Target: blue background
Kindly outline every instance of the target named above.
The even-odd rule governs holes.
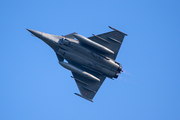
[[[180,120],[180,76],[179,71],[180,63],[180,39],[179,35],[180,29],[180,2],[177,0],[119,0],[112,0],[108,1],[100,0],[93,0],[89,1],[81,0],[50,0],[46,1],[42,0],[1,0],[0,3],[0,120],[47,120],[58,119],[67,120],[71,119],[84,120],[97,120],[102,119],[107,120],[111,119],[118,120],[122,119],[125,120]],[[57,35],[64,35],[75,32],[87,37],[111,31],[108,27],[109,25],[128,34],[125,38],[116,60],[121,63],[125,72],[120,75],[118,79],[112,80],[107,78],[94,98],[94,104],[73,94],[75,92],[80,93],[74,81],[71,77],[71,72],[61,67],[58,63],[55,53],[50,47],[40,40],[32,36],[26,29],[27,28]]]

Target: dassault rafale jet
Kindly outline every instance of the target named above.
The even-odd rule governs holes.
[[[59,36],[45,33],[29,29],[27,29],[32,35],[37,37],[43,41],[47,44],[53,49],[56,54],[59,61],[59,64],[65,68],[71,71],[73,76],[70,76],[75,80],[80,92],[80,94],[76,93],[75,94],[83,98],[92,102],[94,102],[92,100],[100,87],[104,81],[106,77],[113,79],[113,78],[117,78],[122,71],[122,67],[121,64],[115,61],[117,55],[122,43],[124,38],[124,37],[128,35],[114,28],[109,26],[113,31],[112,31],[98,35],[91,34],[94,36],[88,37],[88,38],[76,33],[75,32],[64,36]],[[64,62],[64,58],[66,61],[68,62]]]

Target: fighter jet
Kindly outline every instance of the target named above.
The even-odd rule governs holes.
[[[88,37],[88,38],[76,33],[75,32],[64,36],[53,35],[29,29],[27,29],[32,35],[37,37],[43,41],[47,44],[53,49],[57,56],[60,65],[65,68],[71,71],[73,76],[70,76],[75,80],[80,92],[80,94],[76,93],[74,94],[92,102],[94,101],[92,100],[96,94],[98,90],[104,81],[106,77],[113,79],[113,78],[117,78],[121,72],[123,72],[121,64],[115,61],[117,55],[122,43],[124,38],[124,37],[128,35],[114,28],[109,26],[112,30],[112,31],[98,35],[91,34],[94,36]],[[67,62],[63,61],[66,60]]]

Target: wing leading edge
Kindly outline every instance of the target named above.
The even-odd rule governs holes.
[[[80,95],[76,93],[75,94],[92,102],[93,102],[92,100],[96,94],[100,87],[104,81],[106,77],[102,75],[96,74],[98,73],[92,73],[91,71],[91,75],[92,74],[100,79],[100,82],[96,81],[93,81],[80,75],[73,72],[72,71],[73,77],[71,78],[74,78],[79,89],[81,95]],[[88,72],[90,72],[89,70]]]

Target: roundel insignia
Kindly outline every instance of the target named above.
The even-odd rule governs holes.
[[[83,94],[87,96],[88,94],[88,92],[86,92]]]
[[[114,36],[117,37],[118,35],[118,33],[115,33]]]

